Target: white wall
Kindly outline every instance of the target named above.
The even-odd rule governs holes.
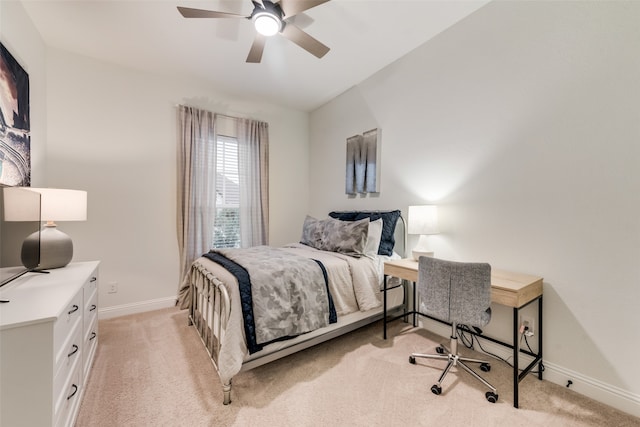
[[[311,114],[311,213],[322,216],[331,209],[400,208],[406,214],[409,204],[438,203],[444,232],[429,239],[438,257],[457,260],[484,260],[499,268],[544,276],[544,354],[547,378],[562,384],[573,378],[572,388],[640,416],[640,378],[636,350],[640,337],[637,306],[640,299],[640,79],[640,2],[492,2],[439,36]],[[381,193],[377,196],[348,198],[344,193],[345,139],[374,127],[382,128]],[[498,306],[488,332],[509,337],[510,311]]]

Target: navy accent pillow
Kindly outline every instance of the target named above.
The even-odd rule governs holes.
[[[337,212],[339,211],[330,212],[329,216],[333,218],[345,221],[355,221],[368,218],[372,221],[382,218],[383,222],[383,227],[380,245],[378,249],[378,254],[390,256],[393,254],[393,249],[395,245],[395,240],[394,233],[397,222],[401,214],[401,210],[393,210],[395,211],[381,212],[351,211],[347,212]]]

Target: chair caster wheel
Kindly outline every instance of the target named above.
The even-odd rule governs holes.
[[[487,400],[491,403],[496,403],[498,399],[498,394],[495,393],[491,391],[490,391],[485,394]]]
[[[437,349],[435,349],[438,354],[443,354],[445,353],[445,349],[443,347],[439,346],[437,347],[435,348]]]
[[[486,363],[482,363],[481,365],[480,363],[480,369],[484,372],[488,372],[492,369],[491,368],[490,364]]]
[[[436,395],[440,395],[442,391],[442,389],[441,387],[437,385],[433,385],[431,388],[431,391]]]
[[[411,356],[409,358],[409,363],[412,364],[416,364],[416,362],[415,357]]]

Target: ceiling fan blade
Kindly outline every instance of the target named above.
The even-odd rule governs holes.
[[[306,28],[312,25],[312,24],[316,21],[307,14],[303,12],[299,13],[294,16],[287,19],[287,22],[289,22],[295,25],[299,28],[304,30]]]
[[[330,0],[280,0],[279,4],[282,9],[284,13],[285,17],[291,17],[306,10],[310,9],[321,4],[328,2]]]
[[[183,7],[178,6],[177,8],[184,18],[247,18],[246,16],[232,13],[221,12],[213,11]]]
[[[246,60],[247,63],[260,63],[263,53],[267,37],[256,32],[256,35]]]
[[[321,58],[331,49],[291,23],[286,23],[281,33],[287,39],[295,43],[315,56]]]

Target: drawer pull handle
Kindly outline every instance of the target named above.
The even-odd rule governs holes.
[[[90,341],[96,338],[97,335],[96,332],[92,332],[91,337],[90,335],[89,341]]]
[[[76,353],[78,352],[79,348],[77,345],[73,344],[72,346],[72,350],[68,355],[68,357],[70,357]]]
[[[89,311],[93,311],[98,307],[94,304],[93,303],[89,310]]]
[[[73,304],[72,309],[67,313],[70,315],[79,310],[79,309],[78,305]]]
[[[78,390],[78,386],[74,384],[72,384],[73,391],[67,396],[67,400],[71,399],[77,392]]]
[[[95,282],[97,279],[97,277],[92,277],[90,280],[90,282]]]

